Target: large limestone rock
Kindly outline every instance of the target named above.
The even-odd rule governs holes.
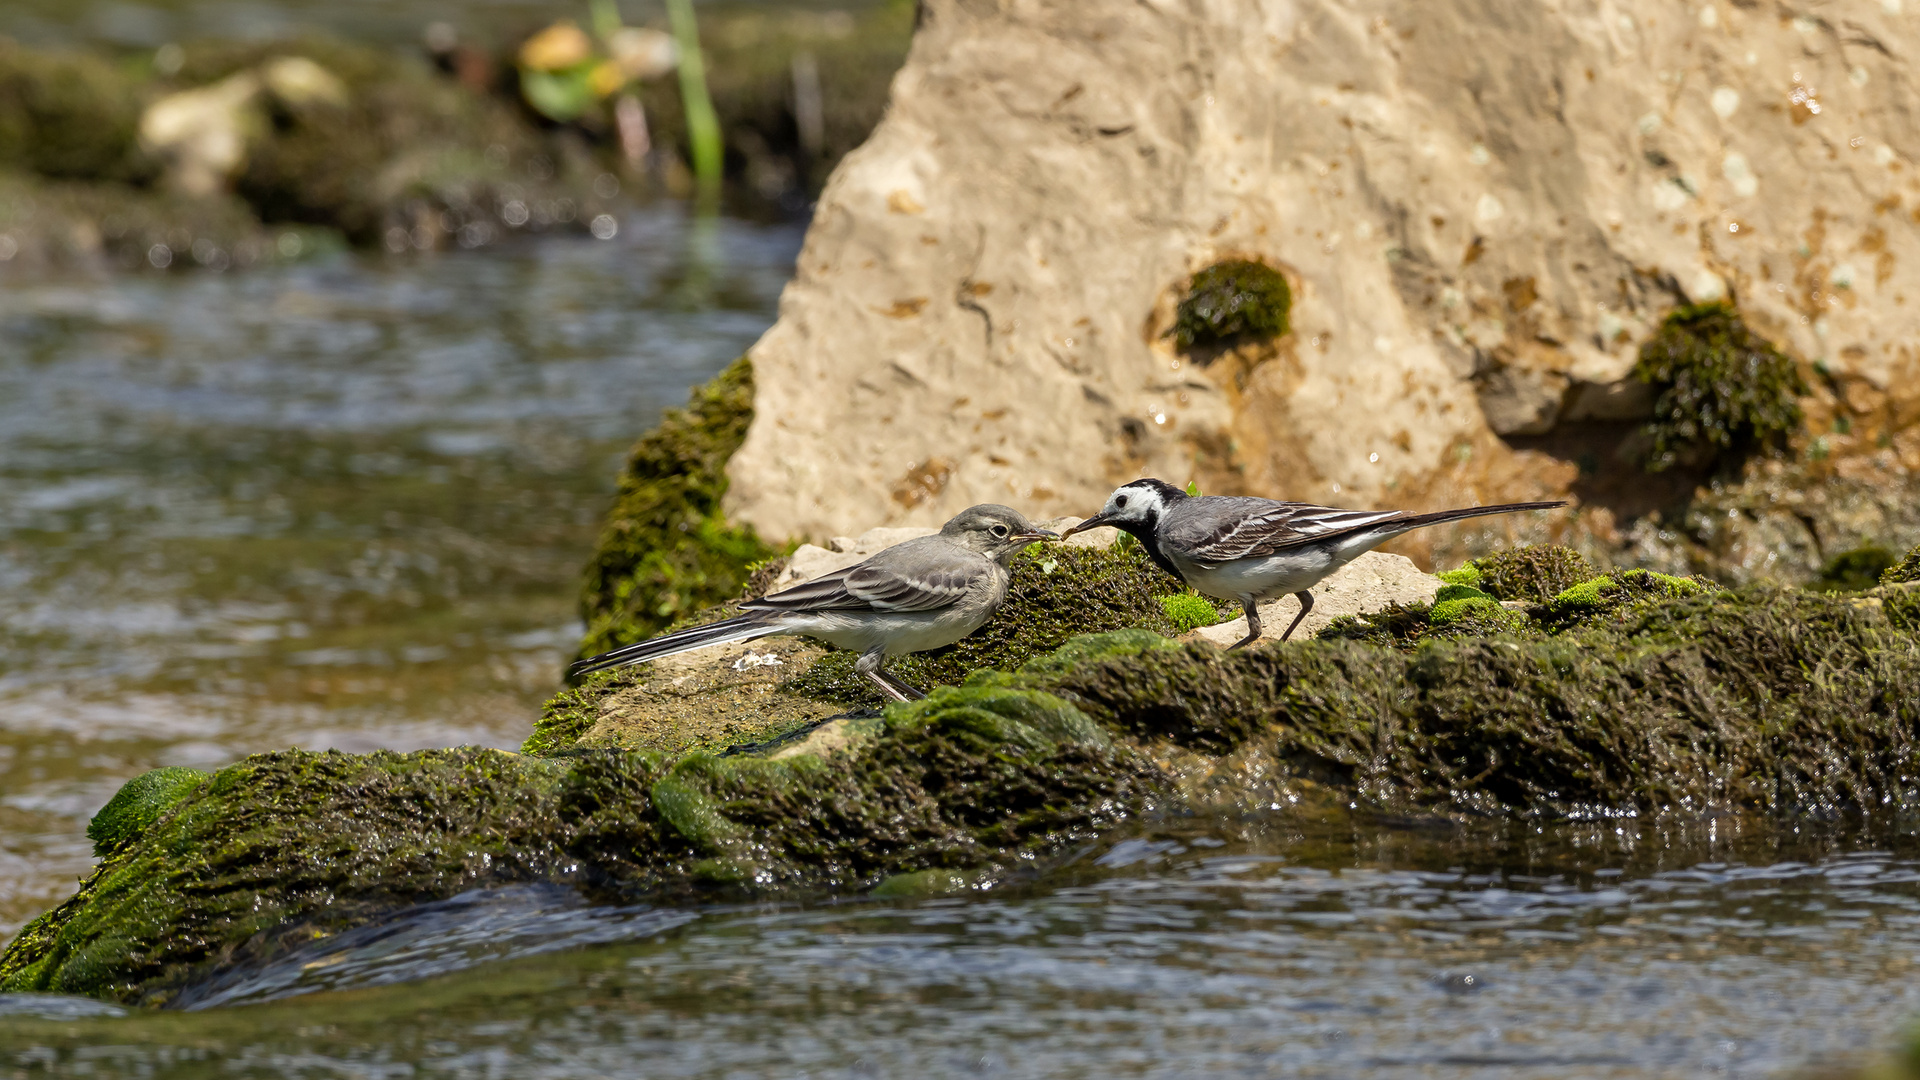
[[[1145,472],[1207,488],[1356,505],[1417,507],[1564,493],[1578,484],[1582,452],[1552,442],[1573,424],[1643,416],[1648,395],[1627,377],[1639,346],[1676,302],[1734,296],[1750,324],[1825,373],[1808,414],[1824,455],[1881,477],[1920,467],[1915,339],[1920,327],[1914,125],[1915,5],[1608,2],[1540,5],[1529,0],[1251,0],[1180,4],[1162,0],[929,0],[886,120],[828,184],[777,323],[753,350],[756,420],[730,467],[729,513],[771,537],[833,536],[857,521],[932,526],[971,502],[1006,501],[1035,516],[1092,510],[1114,484]],[[1228,257],[1254,257],[1284,271],[1295,294],[1291,332],[1270,345],[1182,353],[1165,334],[1190,273]],[[1614,529],[1612,511],[1591,498],[1572,528],[1513,518],[1477,528],[1573,532]]]

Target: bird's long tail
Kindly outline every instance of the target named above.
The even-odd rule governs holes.
[[[574,676],[656,659],[711,646],[747,641],[782,632],[779,623],[763,614],[751,613],[713,623],[689,628],[629,645],[574,663],[568,673]]]
[[[1459,508],[1420,514],[1412,514],[1384,523],[1396,533],[1467,518],[1526,511],[1552,509],[1566,505],[1565,501],[1542,501]]]

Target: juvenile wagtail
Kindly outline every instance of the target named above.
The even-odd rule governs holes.
[[[1261,637],[1257,602],[1293,593],[1302,607],[1280,640],[1286,640],[1314,605],[1310,589],[1345,564],[1387,540],[1417,528],[1478,516],[1555,508],[1566,504],[1560,501],[1514,503],[1415,514],[1404,511],[1360,511],[1242,496],[1193,496],[1158,479],[1139,479],[1115,490],[1100,512],[1067,530],[1062,536],[1108,524],[1135,536],[1155,563],[1204,595],[1241,601],[1249,626],[1249,634],[1229,648],[1246,646]]]
[[[1018,511],[999,505],[982,503],[949,519],[937,534],[911,539],[880,551],[857,564],[741,605],[746,614],[626,646],[574,664],[571,673],[578,674],[657,659],[709,646],[746,641],[777,634],[803,634],[861,654],[854,669],[875,683],[887,697],[901,702],[925,696],[883,668],[887,656],[935,649],[958,641],[982,626],[1006,598],[1010,577],[1006,562],[1028,544],[1057,535],[1032,525]]]

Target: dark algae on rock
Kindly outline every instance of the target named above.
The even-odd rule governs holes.
[[[1810,393],[1796,362],[1750,329],[1730,304],[1714,303],[1679,307],[1668,316],[1658,333],[1642,347],[1635,375],[1655,389],[1654,416],[1646,428],[1652,444],[1648,470],[1660,471],[1681,463],[1715,459],[1733,461],[1760,450],[1776,447],[1801,428],[1804,416],[1797,399]]]
[[[1245,338],[1271,339],[1287,333],[1292,296],[1287,280],[1279,271],[1253,260],[1228,260],[1211,266],[1193,275],[1186,296],[1179,302],[1171,335],[1182,348],[1230,343]]]

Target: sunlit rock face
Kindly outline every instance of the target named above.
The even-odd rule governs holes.
[[[1625,546],[1637,496],[1582,489],[1595,476],[1639,474],[1617,435],[1648,415],[1652,396],[1631,375],[1640,347],[1676,304],[1723,299],[1817,377],[1791,455],[1825,470],[1895,478],[1920,465],[1914,347],[1920,316],[1912,123],[1920,98],[1902,64],[1920,42],[1898,4],[1811,5],[1798,15],[1733,3],[1297,2],[1175,4],[1114,0],[985,4],[930,0],[885,121],[829,182],[776,325],[755,348],[756,419],[730,470],[729,512],[771,537],[831,536],[872,521],[930,526],[975,501],[1012,502],[1033,516],[1091,512],[1115,484],[1146,472],[1204,488],[1363,506],[1421,506],[1575,493],[1583,505],[1570,517],[1482,524],[1516,539],[1601,537]],[[1228,260],[1256,260],[1285,275],[1293,301],[1284,334],[1181,346],[1171,332],[1193,274]],[[1611,426],[1612,442],[1584,445],[1571,434]]]

